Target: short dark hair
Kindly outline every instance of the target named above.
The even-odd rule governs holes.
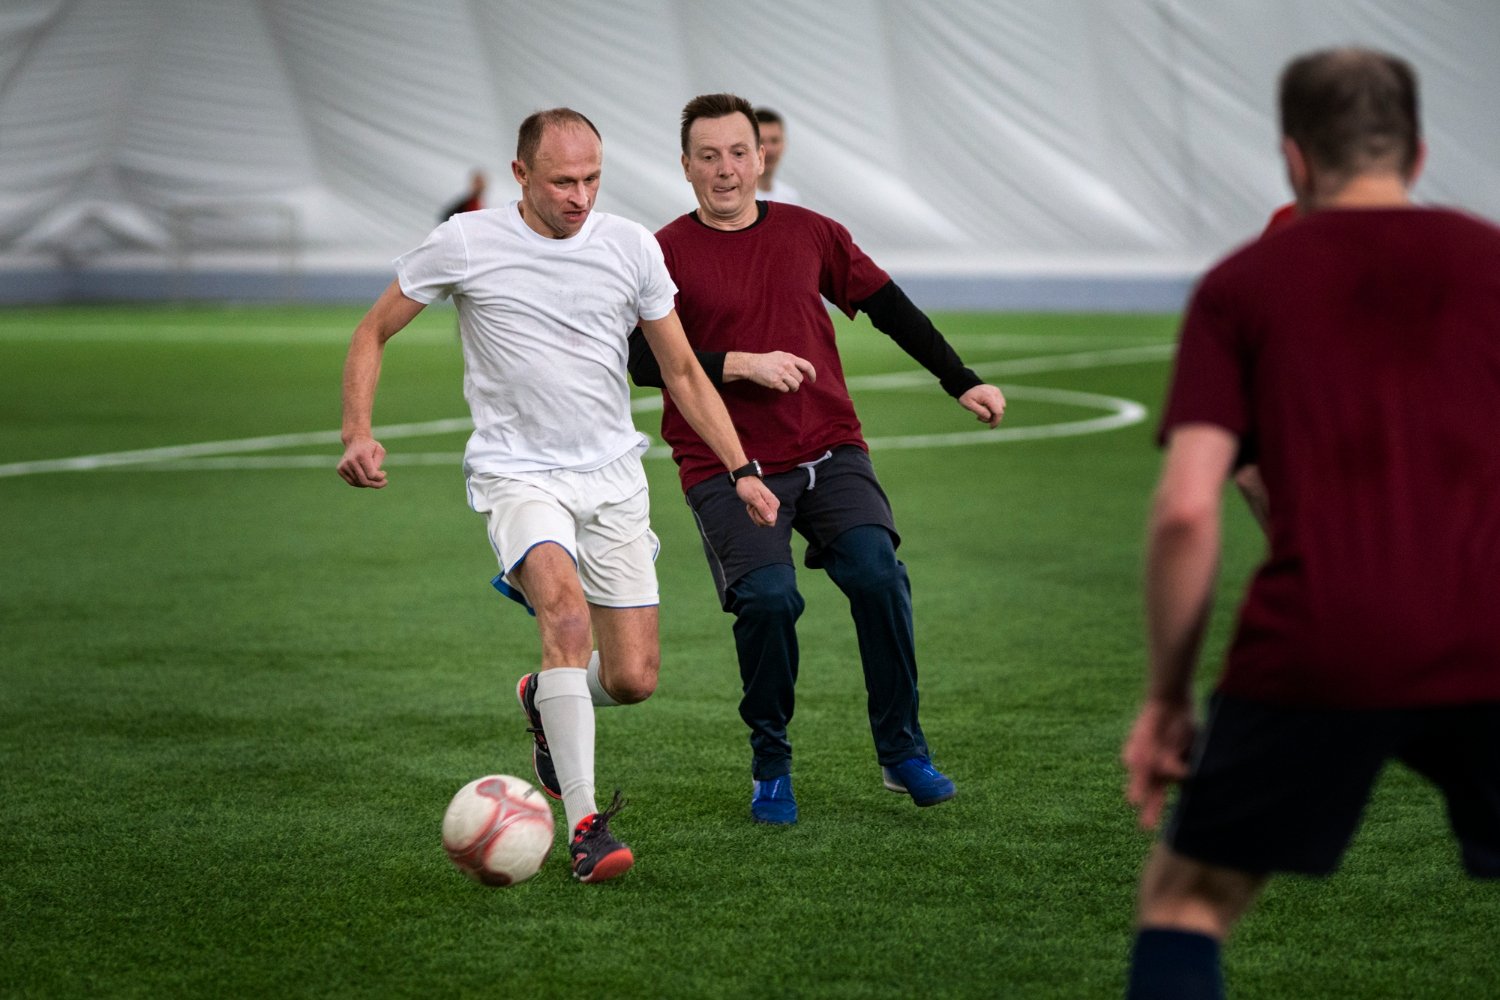
[[[750,103],[742,97],[728,93],[698,95],[688,102],[682,111],[680,137],[683,155],[689,154],[689,134],[692,124],[699,119],[712,119],[724,117],[737,113],[743,114],[751,125],[756,145],[760,145],[759,123],[755,111]]]
[[[773,109],[763,106],[755,108],[753,114],[756,121],[761,124],[779,124],[784,126],[784,122],[783,117]]]
[[[534,112],[521,123],[518,132],[516,157],[530,170],[546,128],[580,124],[588,127],[602,143],[602,136],[592,122],[582,114],[565,106]]]
[[[1384,52],[1358,48],[1333,48],[1306,54],[1292,61],[1281,74],[1279,97],[1281,129],[1316,166],[1345,176],[1392,165],[1408,176],[1417,164],[1420,140],[1417,76],[1409,63]]]

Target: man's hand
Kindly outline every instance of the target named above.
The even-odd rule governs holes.
[[[759,385],[781,392],[796,392],[804,380],[816,381],[816,372],[811,362],[787,352],[752,353],[731,351],[725,356],[724,375],[725,382],[739,379],[751,381]]]
[[[371,437],[359,437],[351,440],[338,467],[338,474],[352,486],[378,489],[387,486],[387,475],[381,467],[387,450]]]
[[[759,477],[748,476],[735,481],[735,488],[738,496],[745,504],[749,515],[756,526],[767,527],[775,524],[779,507],[779,501],[775,495]]]
[[[977,419],[981,422],[987,423],[990,428],[996,427],[1003,417],[1006,405],[1006,401],[999,387],[987,384],[981,384],[972,387],[957,399],[959,404],[976,415]]]
[[[1191,703],[1186,701],[1169,701],[1147,698],[1122,748],[1121,759],[1127,770],[1126,800],[1138,810],[1141,829],[1153,830],[1159,822],[1168,788],[1188,774],[1188,761],[1195,735],[1195,727]]]

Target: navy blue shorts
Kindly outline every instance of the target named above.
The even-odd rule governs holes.
[[[1384,710],[1342,710],[1290,708],[1216,695],[1165,835],[1166,843],[1176,852],[1202,862],[1255,874],[1278,872],[1324,875],[1334,872],[1353,837],[1374,784],[1387,760],[1399,760],[1433,783],[1443,795],[1465,868],[1475,877],[1500,878],[1500,704]]]
[[[790,538],[794,529],[809,542],[804,561],[809,568],[822,568],[822,549],[843,532],[862,525],[878,525],[890,531],[894,545],[900,546],[889,502],[879,483],[867,452],[857,446],[843,446],[832,450],[826,457],[789,471],[767,476],[764,481],[781,502],[776,524],[769,528],[754,525],[728,477],[720,474],[691,487],[685,497],[695,517],[722,605],[728,608],[728,593],[733,584],[749,572],[767,565],[794,565]]]

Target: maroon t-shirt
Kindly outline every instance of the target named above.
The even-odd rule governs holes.
[[[691,215],[682,216],[656,233],[678,293],[675,305],[693,348],[700,351],[789,352],[812,362],[817,380],[803,382],[798,392],[783,393],[743,380],[725,383],[720,390],[748,458],[758,459],[767,475],[786,471],[843,444],[866,447],[845,382],[825,299],[852,318],[854,305],[887,284],[891,278],[858,248],[843,225],[816,213],[787,203],[771,202],[763,219],[746,229],[724,232],[704,225]],[[725,470],[715,455],[690,427],[666,392],[661,435],[672,447],[684,490]]]
[[[1280,704],[1368,708],[1500,700],[1500,229],[1460,213],[1426,209],[1322,210],[1241,250],[1210,271],[1195,293],[1186,318],[1163,428],[1204,421],[1254,439],[1270,500],[1269,556],[1252,578],[1220,686],[1226,693]]]

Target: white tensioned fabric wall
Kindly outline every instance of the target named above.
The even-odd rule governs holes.
[[[1289,56],[1320,46],[1362,43],[1406,55],[1421,73],[1430,157],[1418,198],[1500,218],[1500,133],[1490,104],[1500,88],[1500,4],[1493,0],[921,0],[769,0],[726,8],[693,0],[6,0],[0,7],[0,301],[175,297],[369,298],[390,278],[389,259],[419,241],[476,166],[490,173],[492,206],[515,195],[509,169],[517,123],[533,109],[570,104],[592,117],[607,140],[602,208],[657,227],[694,204],[678,163],[677,113],[689,96],[728,89],[786,115],[789,143],[783,174],[810,206],[842,220],[870,252],[929,306],[1176,308],[1192,278],[1212,259],[1256,232],[1285,195],[1274,118],[1274,80]]]

